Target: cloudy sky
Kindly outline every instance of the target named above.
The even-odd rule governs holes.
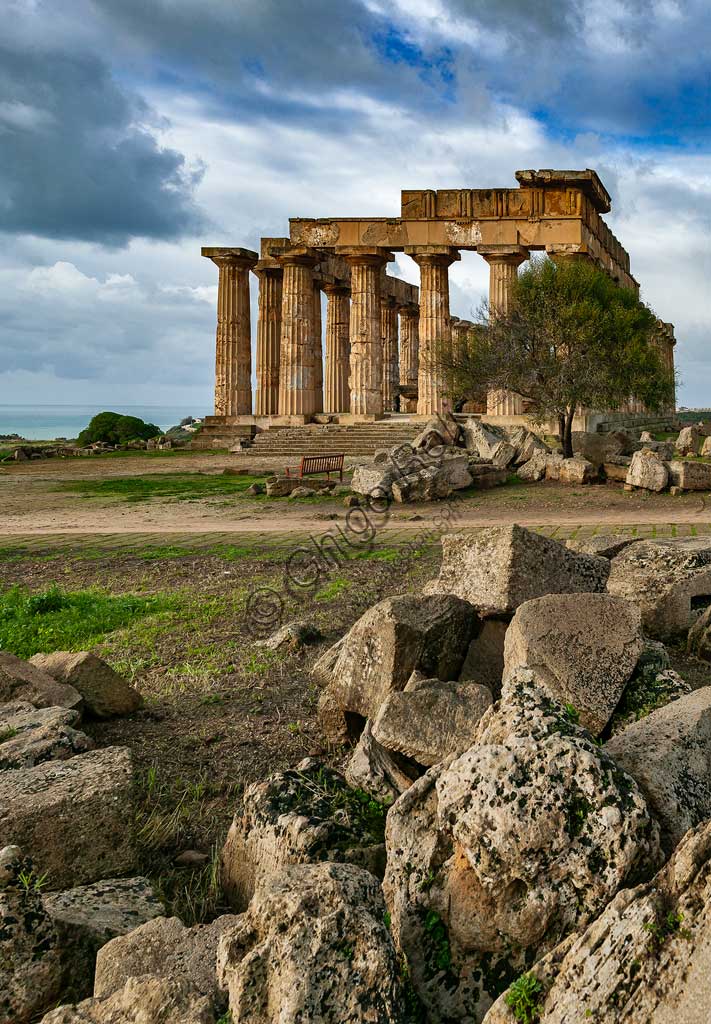
[[[257,246],[260,235],[286,235],[288,216],[397,215],[401,188],[514,186],[516,168],[596,168],[614,200],[608,223],[628,250],[646,302],[676,327],[682,405],[711,405],[711,5],[705,0],[279,0],[0,0],[0,403],[184,404],[186,412],[210,411],[217,268],[200,257],[200,244]],[[469,252],[452,270],[452,312],[467,318],[486,289],[484,260]],[[400,256],[396,272],[416,282],[415,266]]]

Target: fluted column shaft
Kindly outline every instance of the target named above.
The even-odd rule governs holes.
[[[517,279],[518,266],[526,259],[526,252],[517,251],[513,252],[482,253],[490,268],[489,295],[489,314],[492,318],[498,315],[504,315],[508,312],[513,288]],[[490,391],[487,397],[487,413],[491,415],[510,416],[523,414],[523,401],[519,395],[507,390]]]
[[[382,383],[383,405],[384,411],[396,411],[399,379],[398,326],[398,316],[396,302],[392,297],[381,298],[381,336],[383,355],[383,372]]]
[[[360,254],[346,256],[351,268],[350,361],[349,385],[351,394],[350,413],[357,416],[377,416],[383,413],[382,384],[383,355],[382,351],[380,302],[381,292],[381,271],[387,259],[387,255]]]
[[[257,263],[257,253],[244,254],[226,253],[209,257],[219,268],[217,314],[215,376],[215,416],[250,415],[252,410],[251,391],[251,336],[249,270]]]
[[[277,415],[279,407],[279,387],[283,270],[279,268],[259,270],[259,303],[257,329],[255,415],[263,416]]]
[[[308,416],[314,412],[314,399],[316,380],[315,353],[314,294],[313,271],[315,258],[305,255],[294,256],[284,255],[279,257],[284,269],[282,291],[281,346],[278,414],[284,416],[291,415]]]
[[[419,307],[414,305],[401,306],[399,312],[400,321],[399,325],[400,341],[400,372],[399,383],[404,386],[416,386],[418,382],[419,342]]]
[[[329,413],[350,412],[350,393],[348,384],[350,357],[350,289],[346,286],[334,284],[326,284],[323,289],[327,295],[326,336],[326,369],[324,403],[324,411]]]
[[[313,295],[314,301],[314,366],[315,374],[314,379],[313,412],[323,412],[324,408],[323,381],[323,342],[322,338],[323,332],[321,304],[321,285],[315,282]]]
[[[441,365],[441,351],[451,343],[451,334],[449,304],[449,267],[454,260],[459,258],[457,253],[413,253],[413,258],[420,266],[420,297],[418,387],[417,415],[433,415],[449,408],[449,402],[444,396],[444,383]]]

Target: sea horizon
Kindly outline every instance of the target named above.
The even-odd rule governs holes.
[[[0,435],[18,434],[25,440],[53,440],[57,438],[73,439],[86,427],[93,416],[107,410],[127,415],[136,416],[165,430],[177,424],[188,415],[199,418],[210,413],[201,407],[191,407],[189,403],[164,405],[133,405],[118,402],[109,405],[81,404],[0,404]]]

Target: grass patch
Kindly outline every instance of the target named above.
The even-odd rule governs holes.
[[[138,619],[175,608],[178,599],[167,595],[140,596],[132,595],[111,595],[97,588],[78,591],[63,591],[55,585],[40,593],[31,594],[19,586],[14,586],[0,595],[0,648],[27,659],[37,652],[50,653],[57,650],[81,650],[93,647],[109,633],[126,626]]]
[[[336,578],[327,584],[314,595],[314,601],[323,602],[328,602],[336,599],[348,589],[350,585],[348,580],[340,578]]]
[[[157,475],[92,480],[72,481],[58,485],[58,490],[81,494],[88,497],[107,498],[133,503],[148,501],[154,498],[173,500],[195,500],[215,496],[239,495],[255,482],[260,482],[265,478],[256,476],[238,476],[217,474],[185,473],[170,473]]]

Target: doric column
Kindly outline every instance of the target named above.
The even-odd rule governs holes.
[[[488,263],[490,268],[489,295],[489,315],[494,318],[497,314],[504,315],[508,312],[513,287],[516,281],[518,268],[528,257],[528,250],[520,246],[504,246],[492,245],[478,248],[478,251]],[[520,396],[507,390],[491,391],[487,397],[487,413],[491,415],[502,415],[509,416],[523,414],[523,402]]]
[[[412,304],[407,304],[399,308],[400,325],[400,385],[412,387],[417,386],[418,378],[419,346],[419,306]]]
[[[380,301],[381,295],[381,271],[386,262],[393,259],[392,255],[378,248],[346,249],[338,253],[345,257],[351,268],[350,362],[349,388],[351,393],[350,410],[352,415],[368,417],[381,415],[383,411],[382,386],[383,354],[382,350]]]
[[[383,371],[382,384],[383,406],[384,411],[397,411],[397,390],[399,383],[398,322],[397,304],[393,297],[381,297],[381,336],[383,355]]]
[[[315,372],[314,381],[313,412],[323,412],[324,408],[323,385],[323,332],[321,302],[321,284],[314,281],[314,366]]]
[[[323,289],[327,296],[326,335],[326,370],[324,404],[325,413],[350,412],[350,393],[348,384],[350,356],[350,289],[347,285],[335,284],[325,284]]]
[[[217,313],[215,379],[215,416],[250,415],[252,411],[251,388],[251,337],[249,271],[258,261],[258,253],[242,248],[202,247],[201,255],[212,260],[219,268]]]
[[[313,269],[317,261],[317,254],[307,247],[294,247],[279,254],[277,258],[283,267],[281,344],[278,415],[310,416],[314,411],[314,396],[317,377],[315,362],[314,286]]]
[[[283,271],[281,267],[260,269],[258,265],[259,289],[256,358],[256,374],[255,415],[262,416],[276,415],[278,411],[281,332],[281,316]]]
[[[449,402],[443,395],[444,385],[441,363],[441,351],[451,343],[448,270],[452,262],[460,259],[459,252],[449,247],[439,246],[431,248],[419,247],[405,250],[420,266],[420,296],[418,390],[417,414],[422,415],[433,415],[449,408]]]

